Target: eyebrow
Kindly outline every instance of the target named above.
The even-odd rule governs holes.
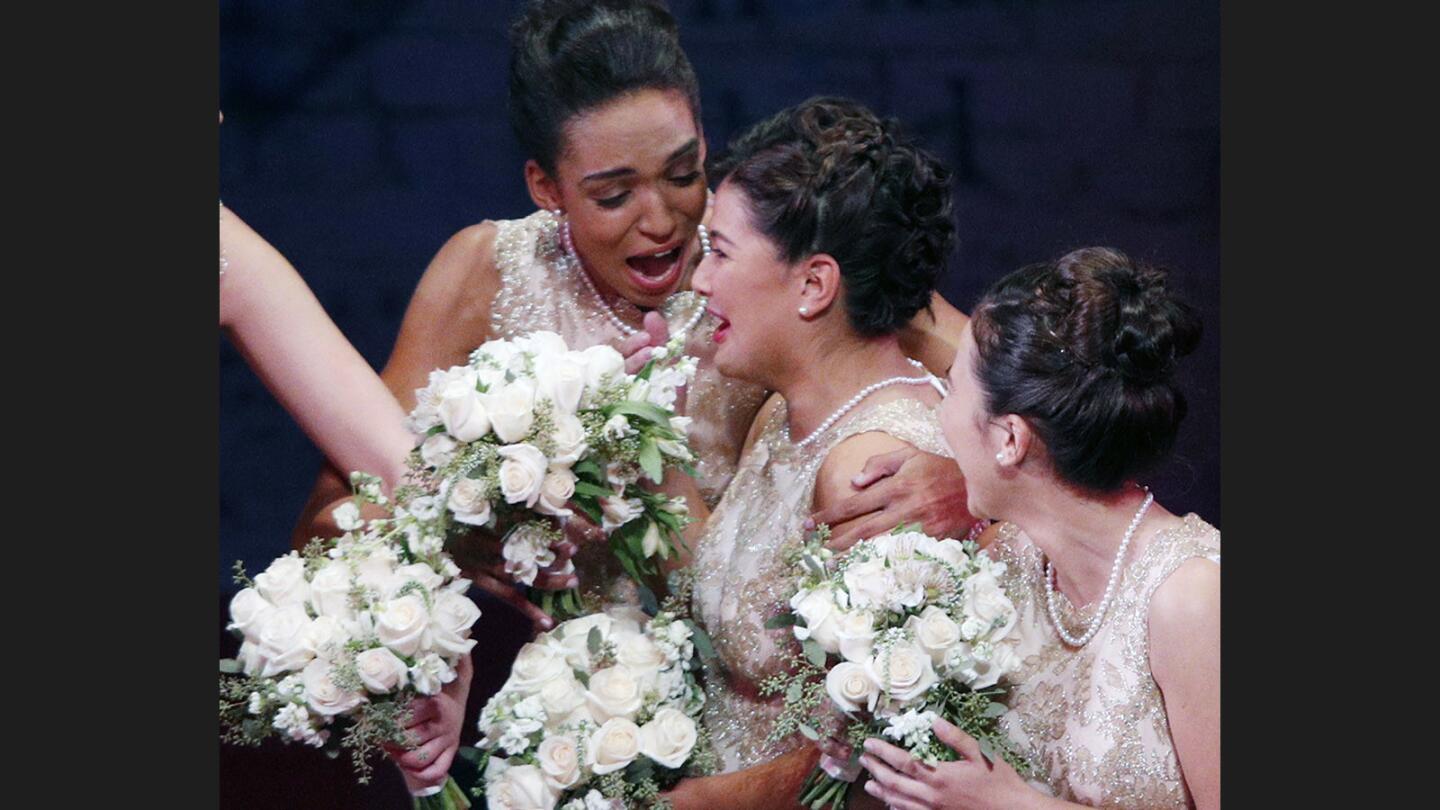
[[[581,183],[607,180],[637,174],[636,170],[630,167],[620,167],[586,175],[581,179]],[[693,138],[673,152],[664,162],[667,167],[681,159],[690,155],[698,153],[699,145],[698,138]]]
[[[713,227],[708,229],[709,236],[712,241],[723,241],[730,244],[735,244],[723,232],[715,230]]]

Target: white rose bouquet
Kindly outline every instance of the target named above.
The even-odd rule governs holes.
[[[510,810],[590,810],[654,806],[660,793],[685,775],[713,773],[717,761],[699,719],[705,695],[697,680],[700,663],[695,655],[713,656],[705,633],[675,610],[682,602],[673,596],[652,619],[635,608],[616,608],[566,621],[521,649],[506,683],[484,708],[478,723],[483,736],[478,752],[462,750],[462,756],[475,760],[485,777],[475,794],[485,796],[489,807]]]
[[[953,751],[934,737],[930,726],[940,716],[975,737],[987,756],[1002,757],[1023,772],[1027,765],[1013,752],[994,721],[1006,710],[998,701],[1001,677],[1019,667],[1013,632],[1018,614],[997,581],[1005,566],[979,554],[973,541],[941,540],[905,528],[858,543],[839,559],[822,545],[829,531],[823,526],[798,555],[799,585],[788,611],[767,621],[768,628],[791,627],[804,653],[792,656],[790,671],[762,682],[761,694],[784,694],[784,707],[770,736],[777,741],[797,732],[818,740],[822,726],[834,730],[837,710],[843,718],[837,735],[852,745],[851,771],[866,737],[883,735],[928,762],[954,759]],[[819,766],[803,786],[800,801],[814,810],[843,807],[851,782]]]
[[[426,534],[426,523],[397,505],[386,518],[361,520],[359,504],[390,506],[375,477],[354,473],[357,497],[334,510],[336,521],[346,533],[329,545],[315,539],[301,555],[291,551],[250,580],[237,562],[237,582],[245,587],[231,600],[229,628],[243,639],[236,659],[220,660],[220,717],[225,741],[256,746],[273,734],[333,752],[349,747],[360,783],[368,782],[371,771],[369,757],[385,743],[410,748],[406,733],[411,699],[435,694],[455,677],[458,664],[477,642],[468,636],[481,611],[466,594],[470,583],[440,547],[439,539]],[[468,800],[452,778],[438,794],[416,799],[416,808],[468,808]],[[331,735],[343,728],[343,741]]]
[[[556,562],[551,546],[563,537],[560,522],[578,511],[600,526],[628,574],[639,582],[659,574],[657,559],[673,555],[688,517],[684,502],[640,488],[641,476],[658,483],[672,466],[693,475],[687,437],[688,419],[673,412],[678,388],[694,377],[696,360],[674,354],[663,368],[653,361],[636,375],[626,374],[621,353],[603,344],[575,352],[553,332],[539,331],[514,339],[488,341],[473,352],[467,365],[433,371],[408,420],[412,430],[425,438],[411,456],[411,483],[397,491],[397,501],[427,521],[426,533],[441,538],[481,526],[503,537],[504,569],[517,582],[531,586],[539,570]],[[536,601],[551,615],[577,615],[581,609],[576,591],[546,592]]]

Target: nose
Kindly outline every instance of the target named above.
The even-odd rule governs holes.
[[[713,255],[704,255],[691,278],[691,288],[702,295],[710,296],[713,288],[711,284],[714,259]]]
[[[643,236],[659,244],[670,241],[674,236],[680,221],[675,211],[670,207],[662,194],[654,193],[646,195],[647,200],[638,223],[638,229]]]

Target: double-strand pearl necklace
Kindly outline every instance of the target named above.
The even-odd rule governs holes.
[[[1061,621],[1056,608],[1053,564],[1047,559],[1045,571],[1045,584],[1048,612],[1057,632],[1063,641],[1074,647],[1081,647],[1090,641],[1097,633],[1114,595],[1114,590],[1121,572],[1126,551],[1137,528],[1155,498],[1146,486],[1146,497],[1131,522],[1122,540],[1110,573],[1105,590],[1096,612],[1084,633],[1078,637],[1072,636],[1065,628]]]
[[[612,325],[623,335],[627,337],[637,334],[641,330],[624,323],[600,293],[581,263],[572,241],[568,221],[564,219],[562,211],[551,212],[560,222],[560,237],[563,250],[563,260],[567,267],[567,272],[577,273],[594,298],[598,307]],[[673,332],[671,339],[683,343],[688,334],[699,322],[706,312],[705,298],[697,296],[696,308],[689,320]],[[711,251],[708,229],[703,223],[697,227],[703,256],[708,256]]]
[[[922,376],[912,377],[892,377],[872,384],[864,388],[825,419],[818,427],[802,440],[792,443],[796,449],[803,448],[816,440],[842,417],[872,393],[886,387],[899,384],[925,384],[933,382],[933,376],[926,372]],[[907,358],[907,362],[924,372],[923,364],[915,360]],[[785,438],[790,441],[790,434],[788,420],[784,427]]]

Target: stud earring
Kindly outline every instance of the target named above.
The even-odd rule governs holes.
[[[809,313],[808,307],[802,306],[798,308],[798,313],[803,316]]]
[[[1003,451],[996,453],[995,459],[996,459],[997,463],[1003,463],[1004,457]]]

